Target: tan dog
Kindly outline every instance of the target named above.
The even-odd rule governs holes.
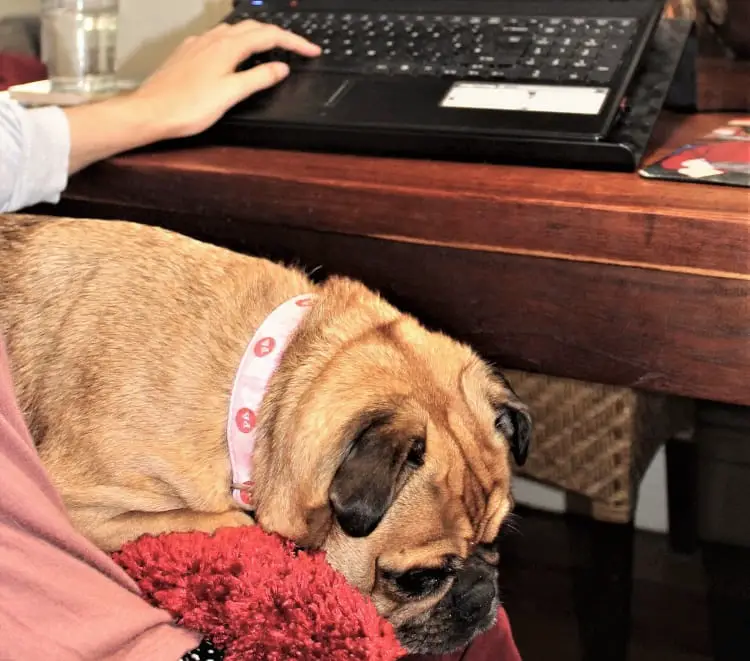
[[[107,552],[143,534],[183,530],[210,530],[253,522],[231,497],[226,434],[228,403],[235,373],[254,330],[280,302],[313,290],[318,297],[291,340],[260,409],[254,465],[256,521],[308,548],[325,548],[329,562],[373,601],[411,652],[442,652],[458,647],[492,624],[497,604],[497,570],[491,547],[511,506],[508,449],[522,462],[530,433],[529,415],[505,382],[464,345],[425,329],[357,282],[337,277],[315,286],[301,272],[204,244],[177,234],[131,223],[0,216],[0,331],[6,337],[17,392],[41,456],[70,511],[75,526]]]

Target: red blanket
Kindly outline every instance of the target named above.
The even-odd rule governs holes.
[[[200,632],[226,651],[226,661],[246,661],[251,658],[281,661],[292,658],[327,661],[396,661],[404,658],[404,652],[391,626],[378,615],[372,602],[366,599],[327,563],[323,552],[299,550],[292,542],[265,532],[255,526],[221,529],[212,535],[200,532],[168,533],[154,537],[146,536],[127,544],[113,556],[136,582],[147,601],[169,612],[181,626]],[[408,658],[414,661],[520,661],[504,610],[500,607],[496,626],[472,642],[468,649],[440,657],[415,655]]]

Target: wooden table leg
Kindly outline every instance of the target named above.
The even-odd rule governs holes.
[[[718,661],[746,661],[750,655],[750,549],[714,543],[703,543],[702,548],[703,560],[707,583],[707,601],[713,651],[713,660]]]
[[[634,524],[610,524],[577,517],[569,517],[568,528],[576,565],[574,577],[574,600],[578,625],[582,661],[627,661],[631,627],[631,611],[634,529]]]
[[[666,444],[667,495],[668,501],[669,537],[671,550],[678,553],[690,554],[698,550],[699,466],[698,444],[693,441],[685,441],[678,439],[671,439]]]

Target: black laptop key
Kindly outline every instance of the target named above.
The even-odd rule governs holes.
[[[469,78],[477,78],[484,79],[487,77],[488,71],[487,67],[479,64],[470,64],[466,69],[466,76]]]
[[[529,81],[534,70],[534,68],[526,66],[516,66],[508,69],[506,72],[506,80],[513,82],[522,82]]]
[[[561,33],[569,37],[578,38],[585,36],[586,32],[585,26],[581,25],[575,25],[573,24],[565,26]]]
[[[616,66],[598,65],[588,74],[587,81],[590,83],[606,85],[611,81],[614,76],[616,70]]]
[[[420,75],[431,76],[435,76],[440,75],[442,67],[438,64],[429,63],[425,64],[417,65],[415,73]]]
[[[561,80],[567,83],[580,83],[584,82],[586,78],[586,74],[585,70],[570,68],[562,75]]]
[[[554,59],[555,58],[568,58],[572,57],[575,53],[575,48],[571,46],[561,46],[557,45],[552,47],[549,52],[549,56]]]
[[[503,68],[512,66],[516,64],[519,60],[515,53],[502,53],[502,52],[490,57],[492,58],[486,60],[488,64],[492,64],[493,66]]]
[[[602,48],[603,52],[621,58],[628,49],[630,44],[630,39],[623,37],[610,38],[605,42]]]
[[[554,37],[559,36],[565,33],[563,26],[551,26],[547,25],[542,27],[539,31],[542,35],[550,37]]]
[[[502,32],[506,34],[525,35],[531,34],[532,30],[529,26],[525,25],[507,25],[502,28]]]
[[[557,82],[563,79],[565,71],[565,69],[561,67],[549,66],[545,66],[539,69],[539,79],[540,79],[546,82]]]
[[[592,61],[581,57],[574,57],[569,66],[573,69],[585,72],[589,71],[592,67]]]
[[[548,45],[542,45],[536,44],[531,47],[530,54],[535,57],[544,57],[548,55],[552,47]]]
[[[604,45],[605,41],[603,38],[588,37],[581,42],[581,46],[584,48],[591,48],[598,49]]]
[[[442,67],[441,74],[443,77],[452,78],[460,78],[464,76],[466,71],[464,66],[459,66],[451,65],[447,65]]]

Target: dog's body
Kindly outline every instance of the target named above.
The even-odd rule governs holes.
[[[411,651],[445,651],[464,643],[491,623],[496,601],[496,570],[483,547],[493,541],[510,509],[508,443],[522,456],[529,432],[529,417],[508,386],[467,348],[442,335],[429,332],[358,283],[336,277],[317,287],[298,271],[194,241],[176,234],[129,223],[0,216],[0,333],[6,338],[17,394],[44,463],[65,501],[76,527],[107,551],[143,534],[180,530],[210,530],[253,522],[232,499],[226,436],[227,409],[234,376],[251,335],[275,307],[297,294],[316,292],[316,303],[296,331],[269,386],[261,408],[253,468],[256,520],[264,527],[309,547],[325,549],[330,563],[372,599]]]

